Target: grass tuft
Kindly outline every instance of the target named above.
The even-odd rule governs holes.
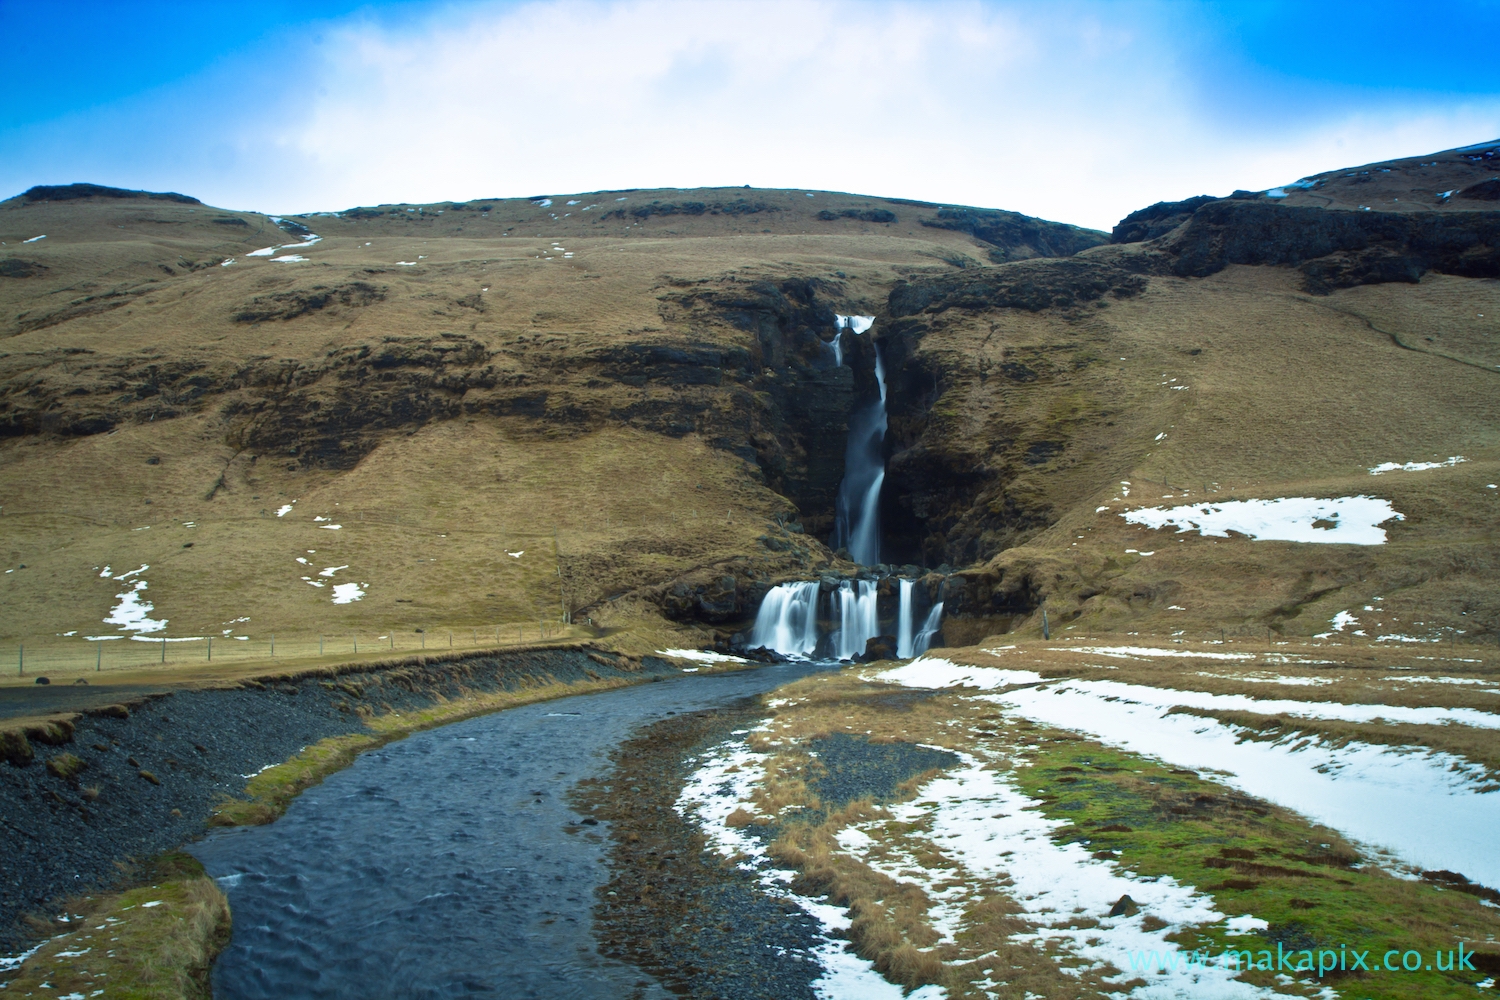
[[[104,996],[121,1000],[210,1000],[209,977],[212,961],[230,938],[231,920],[227,899],[192,856],[173,851],[159,858],[142,873],[147,883],[115,894],[70,901],[71,926],[79,928],[52,938],[3,985],[9,995]]]

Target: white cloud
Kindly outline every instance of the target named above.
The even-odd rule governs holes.
[[[352,19],[326,28],[324,42],[279,72],[289,91],[240,89],[249,106],[201,136],[158,119],[149,131],[176,127],[185,148],[174,165],[142,161],[131,176],[223,204],[292,212],[385,202],[570,193],[604,188],[731,185],[828,189],[1000,207],[1100,228],[1155,200],[1274,186],[1318,170],[1478,141],[1498,130],[1500,99],[1476,99],[1464,105],[1391,95],[1357,109],[1331,101],[1328,112],[1227,120],[1196,84],[1179,7],[870,3],[827,0],[705,3],[627,0],[445,7],[424,18],[389,23]],[[55,169],[68,180],[84,178],[70,162]]]

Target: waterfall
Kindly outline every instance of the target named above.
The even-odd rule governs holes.
[[[931,609],[913,643],[911,655],[916,657],[927,650],[941,626],[941,619],[944,603],[940,600]]]
[[[822,643],[818,628],[820,583],[816,581],[784,583],[773,587],[763,599],[748,643],[751,648],[767,647],[787,656],[812,657],[820,654],[840,659],[854,659],[864,653],[869,639],[881,634],[878,605],[878,582],[873,580],[844,580],[829,596],[828,621],[838,626]],[[938,619],[930,617],[928,623],[935,630]],[[910,613],[906,619],[909,636]]]
[[[866,332],[873,326],[874,316],[847,316],[836,313],[836,325],[837,329],[849,328],[856,335]]]
[[[854,335],[859,335],[869,330],[873,326],[874,316],[848,316],[836,313],[836,333],[834,339],[827,344],[834,354],[836,366],[843,366],[842,333],[843,329],[850,329]]]
[[[839,659],[852,659],[864,653],[868,640],[880,634],[878,618],[876,581],[859,580],[857,594],[852,581],[843,581],[834,596],[840,627],[836,641],[836,654]]]
[[[879,564],[880,546],[878,515],[879,496],[885,473],[883,447],[887,426],[885,373],[879,347],[875,344],[875,371],[880,397],[854,413],[851,417],[845,455],[845,473],[837,498],[833,549],[847,548],[852,560],[864,565]],[[856,335],[871,329],[874,317],[838,316],[840,330],[847,325]]]
[[[816,581],[778,584],[768,592],[759,609],[751,640],[751,647],[767,647],[785,655],[812,655],[817,648],[817,600],[819,585]]]
[[[897,657],[902,659],[912,657],[913,631],[913,613],[912,602],[915,580],[899,579],[899,602],[897,640]]]

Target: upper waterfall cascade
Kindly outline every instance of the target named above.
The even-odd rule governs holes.
[[[843,366],[842,331],[847,328],[856,336],[869,330],[873,325],[874,317],[866,316],[847,316],[837,313],[835,325],[837,331],[832,341],[827,344],[834,354],[836,366]]]
[[[885,474],[883,447],[887,425],[885,373],[878,343],[875,347],[875,372],[880,396],[857,411],[851,417],[846,448],[844,476],[837,496],[835,526],[832,548],[846,548],[852,560],[864,565],[879,564],[880,546],[878,505]],[[840,331],[846,327],[857,335],[872,329],[874,317],[839,315],[837,320]],[[840,349],[836,355],[843,361]]]

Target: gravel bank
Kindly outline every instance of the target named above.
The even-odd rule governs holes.
[[[812,986],[825,972],[811,952],[826,939],[818,922],[794,903],[771,898],[760,889],[756,876],[706,850],[704,838],[694,824],[682,818],[673,807],[694,766],[688,759],[759,723],[768,713],[758,701],[747,701],[722,710],[684,714],[646,728],[615,752],[611,774],[579,787],[578,807],[610,825],[610,882],[601,888],[594,918],[602,952],[647,969],[676,994],[706,1000],[812,1000],[818,995]],[[906,743],[873,744],[860,737],[837,734],[810,742],[808,749],[817,755],[810,763],[807,778],[830,810],[865,795],[881,801],[895,796],[900,784],[929,770],[954,765],[955,755]],[[780,826],[758,827],[767,842],[780,835]]]
[[[640,678],[676,672],[666,661],[648,657],[637,670],[625,670],[581,649],[544,649],[438,661],[414,661],[383,669],[284,677],[222,690],[188,690],[152,695],[130,705],[127,712],[96,708],[75,719],[71,741],[54,747],[32,739],[33,761],[24,767],[0,761],[0,830],[7,840],[6,861],[0,880],[0,954],[20,951],[36,934],[19,920],[26,913],[48,915],[67,896],[107,889],[121,882],[122,866],[178,846],[202,834],[212,810],[222,797],[243,795],[248,777],[326,737],[367,730],[361,714],[412,710],[470,694],[597,678]]]
[[[717,1000],[815,1000],[812,984],[822,973],[820,965],[805,956],[823,940],[818,923],[795,905],[784,906],[760,892],[754,877],[706,852],[703,836],[672,807],[691,770],[687,757],[718,743],[765,713],[752,701],[725,710],[688,713],[650,727],[620,747],[612,774],[580,789],[579,808],[611,824],[610,881],[600,889],[594,924],[603,954],[639,965],[680,996]]]

